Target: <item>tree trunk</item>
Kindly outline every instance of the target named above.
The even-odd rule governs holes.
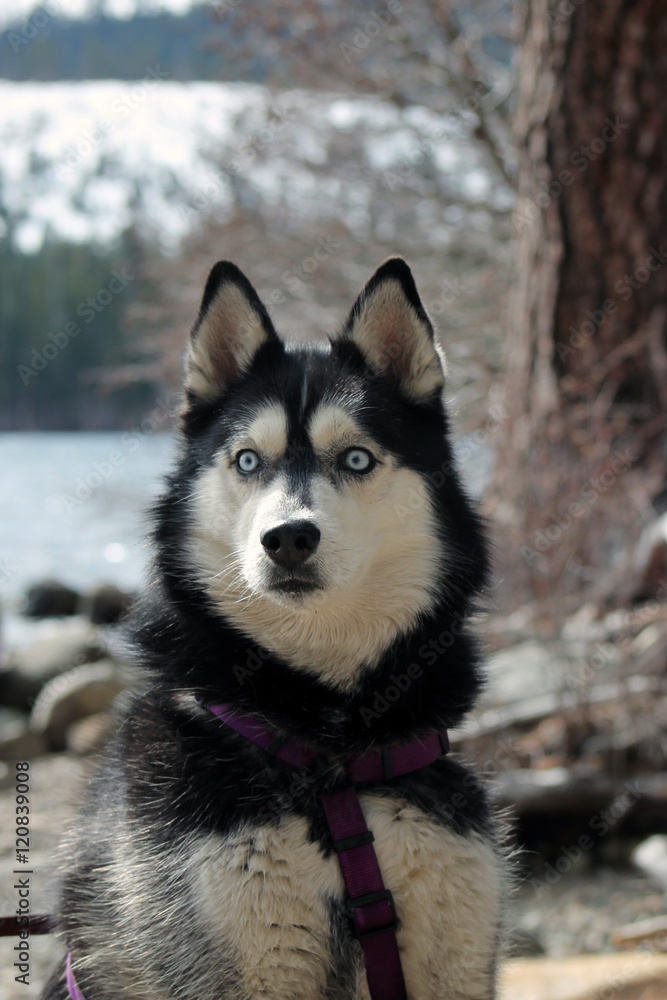
[[[650,503],[663,485],[667,444],[667,8],[662,0],[533,0],[528,4],[525,42],[522,55],[517,130],[522,157],[515,219],[517,276],[509,307],[506,363],[507,433],[500,443],[495,484],[495,522],[501,526],[503,563],[510,563],[511,602],[548,598],[564,613],[584,599],[605,600],[628,579],[630,553],[642,525],[656,516]]]

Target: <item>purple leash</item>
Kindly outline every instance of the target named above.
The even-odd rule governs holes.
[[[348,904],[356,935],[362,945],[371,1000],[407,1000],[396,934],[398,919],[392,893],[385,887],[373,842],[374,838],[366,823],[355,785],[384,781],[424,768],[449,751],[449,743],[446,731],[434,731],[424,738],[391,750],[375,751],[348,760],[346,769],[348,782],[330,792],[321,792],[320,796],[347,892]],[[295,768],[306,769],[321,755],[318,751],[301,746],[282,737],[269,725],[254,717],[238,713],[231,705],[204,706],[243,737],[264,749],[268,753]],[[66,980],[71,1000],[85,1000],[71,968],[71,953],[67,953]]]
[[[85,998],[79,987],[71,967],[71,953],[68,952],[66,966],[66,980],[71,1000],[85,1000]]]

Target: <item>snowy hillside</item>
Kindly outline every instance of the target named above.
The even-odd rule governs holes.
[[[8,219],[17,247],[28,252],[38,249],[46,236],[106,244],[134,222],[144,234],[155,235],[164,250],[175,249],[184,236],[210,214],[224,220],[236,208],[281,205],[309,217],[339,218],[361,234],[367,222],[369,201],[378,185],[395,199],[399,190],[422,186],[424,195],[437,192],[481,208],[492,198],[507,203],[508,193],[493,187],[470,136],[470,122],[456,113],[445,120],[419,107],[403,110],[374,98],[351,98],[306,91],[287,91],[276,94],[257,84],[176,83],[159,67],[148,67],[143,80],[40,84],[0,81],[0,211]],[[436,238],[439,219],[430,220]]]

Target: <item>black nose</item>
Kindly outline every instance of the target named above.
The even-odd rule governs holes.
[[[261,543],[272,560],[282,566],[290,569],[306,561],[317,548],[320,538],[320,532],[316,525],[308,521],[284,523],[276,527],[263,531],[260,536]]]

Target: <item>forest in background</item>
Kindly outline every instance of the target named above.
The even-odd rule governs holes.
[[[147,64],[167,66],[174,80],[245,81],[280,87],[306,86],[324,90],[386,93],[397,85],[397,78],[418,45],[424,62],[419,73],[412,65],[405,81],[415,92],[422,87],[425,95],[434,79],[427,62],[443,63],[438,55],[441,39],[434,32],[433,4],[416,0],[394,0],[391,7],[380,5],[377,12],[364,0],[341,4],[307,0],[296,5],[289,0],[279,0],[269,6],[257,0],[215,0],[195,4],[181,16],[168,13],[135,14],[130,20],[106,16],[102,9],[81,21],[58,17],[58,10],[36,23],[7,25],[0,33],[0,77],[20,81],[39,81],[105,79],[140,79]],[[463,25],[484,26],[482,44],[491,61],[508,66],[515,48],[508,38],[514,4],[505,0],[484,0],[471,5],[460,5],[457,13]],[[391,63],[387,60],[386,41],[399,44]],[[340,71],[350,60],[354,56],[355,72],[348,74]]]
[[[6,429],[100,430],[127,425],[130,416],[147,408],[155,387],[138,381],[112,392],[100,391],[98,372],[127,362],[131,349],[126,337],[124,315],[137,293],[138,263],[136,246],[129,235],[119,247],[103,252],[87,245],[48,243],[36,254],[20,254],[6,239],[0,246],[0,323],[2,327],[2,347],[0,353],[0,427]]]

